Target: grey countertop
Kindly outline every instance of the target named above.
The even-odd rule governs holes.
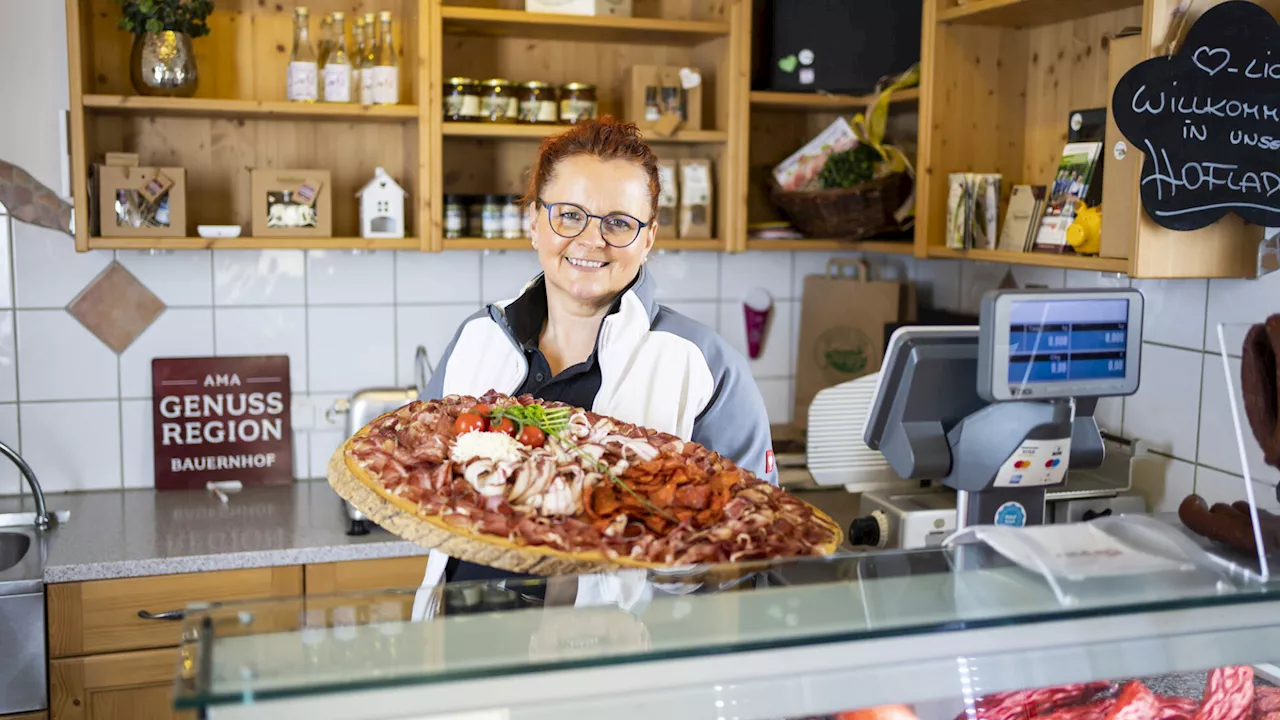
[[[52,495],[46,497],[50,510],[70,510],[69,522],[50,531],[44,578],[49,583],[423,555],[428,551],[377,528],[362,536],[347,536],[349,525],[340,500],[325,481],[270,487],[247,487],[224,504],[204,490],[177,491],[131,490]],[[0,498],[0,512],[32,509],[29,500],[22,509],[18,498]]]

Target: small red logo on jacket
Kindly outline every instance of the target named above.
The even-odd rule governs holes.
[[[775,461],[773,449],[766,451],[765,464],[765,472],[770,473],[774,471]]]

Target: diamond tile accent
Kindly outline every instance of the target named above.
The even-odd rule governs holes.
[[[118,354],[130,346],[159,316],[165,309],[164,303],[119,263],[113,260],[111,264],[82,290],[78,296],[67,306],[67,311],[101,341]]]

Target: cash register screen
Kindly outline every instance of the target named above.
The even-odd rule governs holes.
[[[1129,301],[1125,299],[1084,299],[1080,300],[1033,300],[1012,302],[1010,309],[1008,381],[1011,385],[1035,383],[1123,379],[1126,375],[1128,337]]]

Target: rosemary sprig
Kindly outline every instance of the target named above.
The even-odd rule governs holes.
[[[505,418],[512,420],[517,426],[517,432],[529,424],[538,428],[546,435],[557,439],[561,444],[585,458],[601,472],[613,483],[624,490],[649,510],[676,524],[680,521],[640,495],[626,483],[615,475],[608,466],[588,453],[565,435],[573,411],[567,407],[548,409],[538,404],[522,405],[518,404],[507,406],[493,406],[489,415],[490,420]]]

